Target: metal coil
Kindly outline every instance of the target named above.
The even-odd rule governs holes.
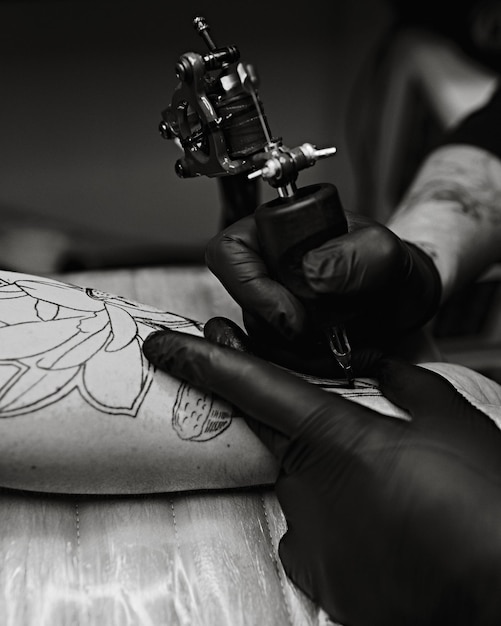
[[[221,126],[226,142],[229,156],[233,159],[244,158],[263,150],[267,143],[266,137],[252,97],[247,93],[239,93],[217,103],[217,113],[222,119]]]

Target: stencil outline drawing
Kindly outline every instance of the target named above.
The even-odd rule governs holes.
[[[12,417],[29,413],[50,406],[76,389],[85,402],[103,413],[136,416],[152,383],[154,369],[144,357],[141,348],[142,342],[151,331],[167,328],[201,333],[202,324],[90,288],[83,288],[44,278],[0,271],[0,417]],[[102,382],[103,372],[113,372],[113,376],[106,376],[106,386]]]
[[[153,331],[167,328],[202,335],[202,323],[94,289],[80,287],[45,278],[0,270],[0,418],[16,417],[49,407],[76,390],[87,405],[105,414],[136,417],[152,385],[155,369],[142,354],[142,342]],[[179,438],[187,441],[204,442],[218,436],[229,427],[235,414],[231,405],[185,383],[179,381],[169,411],[172,427]],[[322,380],[301,376],[331,391],[343,389],[343,381]],[[353,395],[380,394],[372,385],[358,381]]]

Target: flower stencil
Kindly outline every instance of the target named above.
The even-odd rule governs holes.
[[[146,336],[154,329],[171,328],[196,332],[201,328],[195,322],[92,289],[85,289],[46,279],[2,271],[0,275],[0,418],[20,415],[52,404],[76,389],[87,403],[102,412],[135,416],[152,382],[153,369],[142,354],[141,345]]]

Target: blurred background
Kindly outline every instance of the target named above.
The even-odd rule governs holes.
[[[354,176],[346,143],[346,112],[359,70],[391,19],[387,5],[377,0],[340,0],[328,3],[313,0],[296,8],[288,2],[165,1],[0,1],[0,216],[0,266],[40,273],[69,268],[119,266],[201,260],[206,242],[220,228],[221,212],[217,181],[205,178],[179,180],[173,166],[180,153],[173,142],[161,140],[158,130],[162,110],[168,105],[178,81],[173,70],[179,56],[186,51],[206,52],[206,46],[191,26],[194,16],[205,15],[217,45],[238,44],[243,61],[253,63],[261,79],[260,93],[273,134],[281,136],[289,147],[308,141],[321,146],[336,145],[339,153],[301,175],[300,182],[335,182],[348,209],[354,204]]]

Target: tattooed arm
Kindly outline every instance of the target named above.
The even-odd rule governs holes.
[[[433,152],[424,163],[402,203],[387,226],[402,239],[409,241],[420,247],[433,258],[442,281],[442,299],[446,299],[449,295],[477,277],[494,262],[501,260],[501,160],[492,153],[472,145],[446,145]]]
[[[270,452],[249,429],[239,409],[220,398],[158,370],[145,357],[142,350],[144,340],[154,331],[170,329],[201,337],[211,326],[92,288],[83,288],[46,278],[0,270],[0,487],[59,493],[123,494],[246,487],[274,483],[279,466]],[[355,389],[346,389],[343,381],[321,380],[309,376],[308,381],[388,414],[398,414],[398,410],[381,396],[381,392],[369,380],[357,380]]]
[[[198,336],[203,334],[203,324],[139,303],[93,289],[85,289],[46,278],[0,270],[0,487],[44,492],[110,494],[126,494],[189,490],[232,488],[273,483],[279,466],[272,455],[247,427],[240,410],[222,399],[158,370],[143,357],[143,340],[155,330],[170,329]],[[309,381],[387,414],[399,414],[398,409],[382,397],[381,392],[368,380],[358,380],[354,389],[343,389],[343,383],[309,378]],[[445,366],[454,381],[464,389],[471,388],[478,400],[492,404],[501,402],[501,389],[493,383],[484,385],[481,398],[472,372]],[[489,388],[492,398],[484,395]]]
[[[275,465],[270,454],[249,431],[239,413],[227,403],[156,370],[142,355],[142,342],[153,330],[172,329],[197,335],[202,335],[202,324],[176,315],[89,288],[84,289],[45,278],[0,270],[0,487],[67,493],[136,493],[236,487],[272,482],[275,477]]]

